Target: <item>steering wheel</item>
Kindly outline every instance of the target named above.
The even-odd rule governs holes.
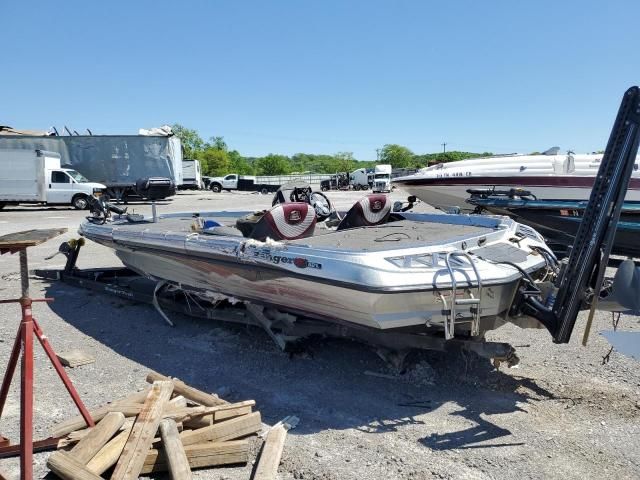
[[[329,217],[333,209],[332,205],[330,201],[323,193],[319,192],[312,192],[308,197],[308,203],[315,209],[318,221],[323,221]]]

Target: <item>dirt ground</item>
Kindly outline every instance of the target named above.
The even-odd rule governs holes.
[[[96,363],[67,370],[87,406],[95,406],[142,388],[149,369],[177,377],[205,391],[216,392],[228,400],[255,399],[265,423],[272,424],[290,414],[301,418],[298,427],[288,436],[279,475],[281,479],[337,480],[462,478],[469,479],[559,478],[567,479],[640,478],[640,370],[637,362],[614,351],[605,365],[602,358],[611,348],[598,331],[611,329],[611,314],[598,313],[588,349],[579,344],[585,318],[582,314],[570,345],[555,345],[545,330],[524,330],[508,326],[491,333],[490,339],[514,344],[522,361],[519,368],[495,370],[488,361],[469,355],[426,353],[413,354],[407,372],[398,376],[368,347],[348,341],[326,340],[308,344],[302,352],[292,356],[280,351],[263,331],[171,315],[177,327],[170,328],[152,307],[77,289],[54,282],[32,279],[32,297],[53,296],[53,304],[35,304],[34,313],[57,352],[76,348],[95,356]],[[10,207],[0,212],[0,234],[33,228],[69,227],[69,234],[30,250],[30,268],[57,267],[65,263],[62,256],[45,261],[62,240],[78,236],[75,231],[84,214],[67,208]],[[62,385],[40,348],[36,345],[35,438],[48,437],[52,426],[76,412]],[[191,192],[160,203],[160,211],[258,209],[270,205],[270,196],[225,193]],[[4,371],[18,324],[18,309],[8,304],[0,307],[0,371]],[[16,297],[19,292],[18,262],[16,256],[0,256],[0,298]],[[18,382],[14,382],[0,425],[0,433],[18,442],[19,402]],[[107,249],[89,242],[80,255],[79,267],[117,266],[119,260]],[[198,479],[248,479],[252,466],[202,470],[193,475]],[[17,459],[0,460],[0,471],[11,479],[19,475]],[[358,198],[358,193],[331,193],[337,206],[348,206]],[[35,479],[46,475],[46,453],[35,455]],[[622,316],[620,329],[640,331],[638,317]],[[133,205],[129,208],[148,213],[147,205]],[[375,377],[364,372],[388,374]]]

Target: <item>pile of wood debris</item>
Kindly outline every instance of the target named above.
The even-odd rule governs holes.
[[[55,426],[53,436],[61,438],[57,451],[50,455],[47,465],[56,475],[65,480],[99,480],[103,478],[131,480],[155,472],[168,471],[174,480],[187,480],[192,478],[190,469],[249,463],[249,437],[262,431],[261,413],[252,410],[256,401],[250,400],[230,404],[217,396],[200,391],[180,381],[152,372],[147,377],[147,382],[153,384],[144,390],[90,411],[96,426],[89,429],[80,415]],[[267,430],[259,462],[253,472],[256,480],[275,479],[287,431],[292,425],[284,421]],[[110,471],[110,477],[102,476]]]

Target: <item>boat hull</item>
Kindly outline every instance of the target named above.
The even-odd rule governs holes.
[[[142,274],[177,285],[182,289],[201,293],[214,299],[217,293],[238,300],[276,307],[281,310],[330,321],[341,321],[378,329],[389,329],[419,326],[440,326],[445,320],[444,308],[441,295],[450,304],[451,289],[436,290],[428,289],[405,292],[386,292],[352,288],[332,282],[319,282],[317,278],[307,279],[290,275],[286,272],[252,266],[252,268],[232,262],[210,261],[204,258],[190,257],[154,250],[147,251],[116,246],[116,254],[127,267]],[[489,286],[483,289],[481,331],[495,328],[496,318],[507,310],[516,292],[518,281],[511,281],[505,284]],[[458,333],[470,330],[470,323],[463,320],[455,326]],[[469,307],[460,307],[457,312],[464,318],[471,318]],[[462,288],[457,296],[464,295]]]

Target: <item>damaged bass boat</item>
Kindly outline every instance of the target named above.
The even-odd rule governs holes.
[[[69,259],[59,277],[93,289],[100,280],[109,283],[108,291],[132,299],[133,284],[142,278],[150,282],[145,299],[159,307],[168,296],[183,296],[186,314],[199,311],[198,317],[218,318],[219,308],[243,302],[249,315],[236,320],[262,326],[282,348],[288,341],[316,334],[352,337],[397,351],[418,348],[444,350],[455,344],[497,361],[518,362],[511,345],[484,341],[484,334],[508,321],[523,327],[547,328],[557,343],[569,342],[579,310],[596,307],[623,310],[636,307],[638,292],[632,291],[639,273],[631,265],[618,283],[604,281],[604,270],[638,148],[640,94],[636,86],[626,92],[570,255],[561,266],[536,230],[505,217],[410,213],[393,211],[386,195],[367,195],[345,212],[336,212],[325,195],[302,186],[284,187],[275,195],[272,208],[261,212],[205,212],[158,215],[148,218],[132,215],[99,199],[93,202],[91,215],[80,227],[81,236],[113,249],[128,271],[78,272],[74,265],[82,242],[62,244],[61,250]]]

